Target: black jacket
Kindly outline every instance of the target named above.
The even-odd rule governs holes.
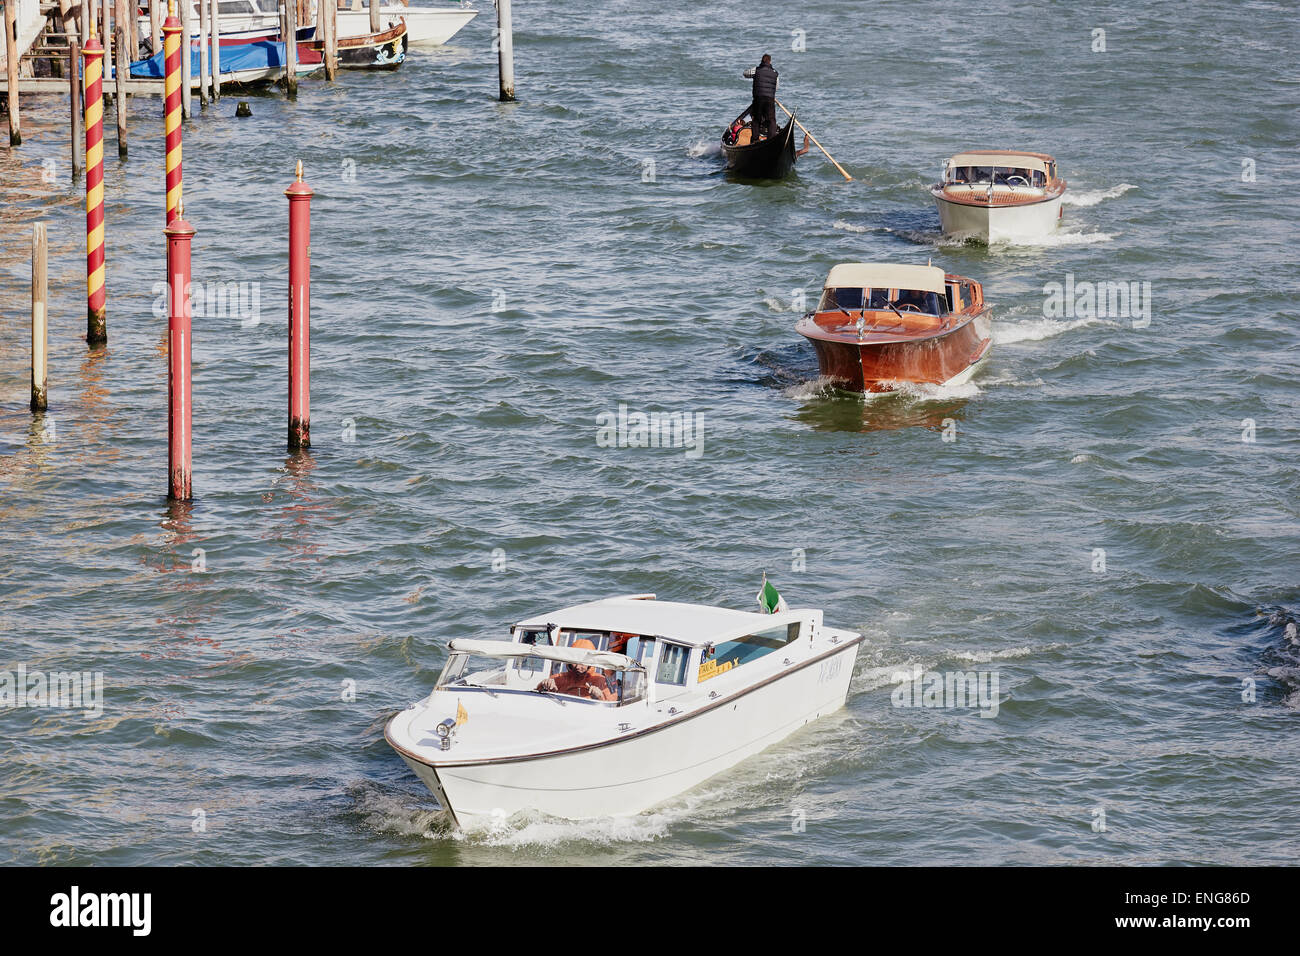
[[[770,65],[760,65],[755,71],[753,78],[753,96],[754,100],[767,99],[774,99],[777,91],[777,85],[778,71]]]

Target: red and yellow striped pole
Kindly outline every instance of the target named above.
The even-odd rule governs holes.
[[[98,39],[91,36],[82,52],[84,59],[86,159],[86,200],[88,345],[103,345],[106,341],[106,303],[105,280],[103,160],[103,94],[102,83],[104,48]]]
[[[166,185],[165,212],[165,226],[176,217],[176,211],[182,195],[182,139],[181,116],[182,111],[181,92],[181,24],[175,13],[175,0],[170,0],[168,14],[162,29],[164,37],[165,90],[164,109],[166,145],[165,165]]]

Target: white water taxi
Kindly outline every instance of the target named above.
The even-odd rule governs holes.
[[[930,191],[938,208],[943,232],[953,237],[986,242],[1027,240],[1046,236],[1056,227],[1062,214],[1062,199],[1068,184],[1058,177],[1055,158],[1047,154],[1006,150],[973,150],[951,157],[944,166],[943,181],[932,186]]]
[[[609,598],[559,610],[515,624],[507,641],[455,639],[449,643],[449,658],[432,693],[388,721],[385,739],[425,783],[458,825],[532,810],[569,820],[634,815],[685,791],[843,706],[862,635],[824,626],[822,610],[801,609],[759,613],[664,601],[647,594]]]

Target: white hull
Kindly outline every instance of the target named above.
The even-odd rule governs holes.
[[[477,10],[450,8],[446,9],[411,7],[395,4],[380,6],[381,29],[386,30],[400,20],[406,20],[408,45],[415,46],[429,46],[443,44],[449,40],[477,15]],[[360,36],[371,34],[369,10],[355,11],[338,10],[337,21],[340,37]]]
[[[688,708],[674,721],[668,715],[673,700],[631,706],[623,718],[633,724],[625,737],[581,749],[521,759],[486,760],[465,765],[431,766],[398,749],[404,760],[462,825],[468,820],[508,817],[521,810],[535,810],[568,820],[637,814],[688,790],[779,741],[810,722],[844,706],[860,640],[855,638],[812,660],[796,662],[773,679],[750,689],[727,693],[704,707]],[[408,728],[398,724],[410,711],[395,717],[389,735],[401,737]]]
[[[1049,234],[1057,227],[1061,214],[1062,197],[1058,196],[1047,201],[1021,206],[978,206],[952,202],[935,195],[943,233],[956,238],[973,239],[987,243],[1037,239]]]

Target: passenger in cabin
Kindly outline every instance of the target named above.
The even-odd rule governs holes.
[[[606,678],[587,665],[573,663],[560,673],[542,680],[535,689],[540,692],[549,692],[609,701],[615,700],[616,696],[610,687]],[[571,644],[573,648],[595,650],[595,645],[588,639],[580,639]]]
[[[764,54],[759,65],[755,70],[753,78],[753,102],[750,110],[753,120],[755,143],[760,138],[775,132],[778,128],[775,115],[775,99],[778,83],[778,71],[772,66],[770,54]]]
[[[896,308],[901,309],[905,306],[912,306],[923,312],[928,311],[928,305],[926,293],[922,291],[912,290],[900,290],[900,294],[894,302]]]

